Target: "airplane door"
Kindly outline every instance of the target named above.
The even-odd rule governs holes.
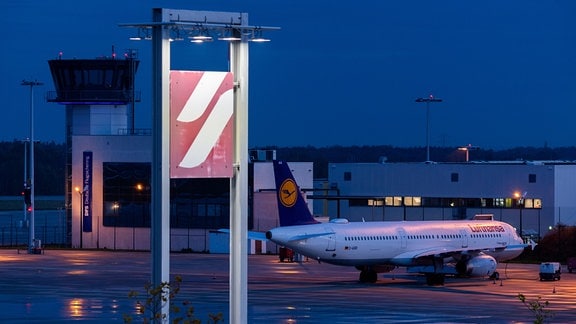
[[[332,229],[328,227],[324,228],[327,232],[331,232],[333,234],[328,235],[327,238],[328,242],[327,243],[326,251],[334,251],[336,250],[336,246],[335,235]]]
[[[400,246],[403,250],[404,249],[407,247],[407,238],[406,231],[402,228],[397,228],[397,232],[400,240]]]
[[[461,229],[460,232],[460,233],[462,240],[462,248],[467,248],[468,246],[468,235],[465,229]]]

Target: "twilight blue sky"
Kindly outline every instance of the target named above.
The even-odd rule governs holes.
[[[64,106],[45,102],[44,95],[54,87],[47,62],[63,51],[63,58],[92,58],[111,55],[113,45],[119,55],[129,48],[138,50],[141,64],[137,77],[137,89],[142,91],[142,102],[136,105],[136,128],[150,128],[151,43],[127,40],[136,30],[118,27],[119,23],[150,22],[152,8],[248,12],[250,25],[277,26],[282,30],[268,33],[273,42],[250,45],[250,146],[276,145],[283,146],[377,145],[426,146],[426,105],[413,102],[417,98],[433,94],[444,102],[431,105],[431,145],[456,146],[468,144],[497,149],[519,146],[576,146],[576,0],[489,0],[477,1],[443,0],[362,1],[322,0],[315,1],[211,0],[180,1],[160,0],[89,1],[55,0],[3,0],[0,4],[0,25],[3,31],[0,59],[0,91],[3,113],[0,119],[0,142],[29,137],[29,88],[19,85],[23,79],[42,80],[46,85],[35,88],[35,140],[64,142]],[[214,42],[206,44],[179,43],[172,46],[173,68],[195,70],[227,70],[227,44]]]

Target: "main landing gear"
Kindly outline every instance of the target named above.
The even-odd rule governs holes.
[[[359,281],[362,283],[375,283],[377,280],[377,272],[371,268],[369,267],[363,267],[360,272]]]
[[[427,285],[432,286],[443,286],[445,281],[445,274],[441,273],[426,273],[426,281]]]
[[[499,280],[499,273],[495,271],[495,272],[492,273],[489,278],[492,280]]]

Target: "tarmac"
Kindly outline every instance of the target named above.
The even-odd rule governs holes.
[[[300,262],[282,263],[276,255],[249,255],[248,260],[248,323],[533,323],[539,314],[551,323],[572,323],[576,321],[576,273],[563,273],[560,281],[539,281],[538,266],[512,263],[499,264],[500,280],[496,281],[485,278],[447,278],[444,286],[427,287],[424,276],[407,273],[401,268],[380,276],[375,284],[358,283],[358,271],[351,267],[341,267],[304,260]],[[64,250],[44,250],[42,254],[31,254],[13,249],[0,250],[0,323],[64,323],[80,321],[84,323],[123,323],[125,316],[131,317],[134,323],[144,323],[144,315],[139,314],[138,302],[145,304],[145,286],[150,280],[151,254],[147,252]],[[177,306],[194,307],[194,317],[204,323],[210,323],[210,315],[222,313],[222,323],[228,323],[229,272],[229,256],[221,254],[197,254],[173,253],[170,258],[172,278],[177,275],[182,278],[181,289],[173,300]],[[537,313],[529,308],[530,304],[543,307],[543,312]],[[525,295],[527,304],[521,302],[517,294]],[[139,296],[132,298],[128,296],[131,291],[137,291]],[[171,313],[172,319],[184,313]]]

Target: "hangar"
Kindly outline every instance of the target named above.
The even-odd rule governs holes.
[[[469,218],[477,214],[493,214],[495,218],[513,224],[525,238],[537,238],[545,235],[548,230],[558,224],[569,225],[576,225],[576,205],[574,185],[576,181],[576,164],[572,161],[509,161],[483,162],[472,161],[459,163],[329,163],[328,180],[316,185],[317,189],[327,189],[322,195],[317,193],[312,197],[323,198],[326,202],[320,212],[325,212],[355,221],[398,220],[423,220],[462,219]]]

